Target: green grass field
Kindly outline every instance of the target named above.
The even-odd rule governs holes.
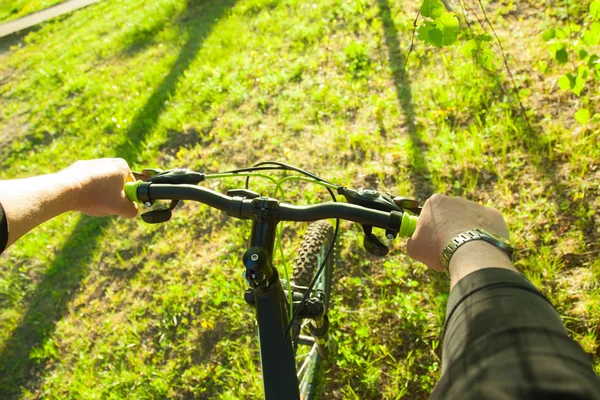
[[[574,117],[584,98],[560,91],[556,81],[570,66],[554,66],[541,32],[566,22],[564,4],[504,0],[487,6],[487,14],[503,43],[531,128],[510,93],[511,84],[499,58],[490,73],[461,51],[462,44],[440,49],[418,42],[406,61],[418,3],[398,0],[107,0],[45,24],[0,54],[0,179],[10,179],[55,171],[79,159],[120,156],[134,167],[187,167],[210,173],[274,159],[295,164],[348,187],[376,186],[393,194],[417,197],[422,202],[433,192],[462,196],[498,208],[507,220],[517,252],[516,265],[555,304],[573,338],[581,344],[600,373],[600,251],[598,114],[581,125]],[[2,398],[48,399],[259,398],[262,390],[252,309],[243,302],[242,258],[250,226],[199,205],[186,203],[168,224],[149,226],[137,219],[89,218],[69,213],[43,225],[0,256],[0,393]],[[330,320],[340,353],[328,370],[325,399],[426,399],[440,376],[440,344],[448,285],[446,278],[409,259],[403,241],[397,240],[389,257],[377,259],[363,251],[361,227],[343,222]],[[285,200],[303,205],[327,196],[321,189],[291,183]],[[288,261],[305,226],[288,224],[284,244]],[[569,17],[580,24],[589,1],[572,7]],[[221,190],[243,185],[242,181],[209,182],[210,187]],[[590,87],[587,107],[598,112],[596,88]],[[266,193],[273,188],[256,180],[254,189]],[[540,61],[551,65],[546,73],[540,72]]]

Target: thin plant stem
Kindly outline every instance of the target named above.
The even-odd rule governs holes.
[[[513,86],[514,93],[516,97],[522,113],[525,120],[530,131],[530,132],[534,132],[530,122],[525,108],[522,102],[518,93],[518,88],[511,69],[508,64],[508,59],[507,57],[501,41],[489,19],[483,5],[482,0],[478,0],[479,4],[485,20],[492,32],[495,38],[500,49],[500,53],[503,60],[504,65],[509,75],[511,82]]]
[[[415,19],[413,23],[413,29],[411,39],[410,48],[404,63],[402,73],[400,79],[402,81],[404,81],[404,77],[406,69],[410,56],[411,55],[414,48],[414,42],[417,26],[418,19],[420,15],[420,10],[419,10]]]

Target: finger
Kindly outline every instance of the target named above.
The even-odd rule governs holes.
[[[128,218],[134,218],[137,216],[138,212],[138,206],[136,203],[132,203],[130,202],[128,207],[123,211],[125,211],[122,215],[123,217]]]
[[[130,202],[127,199],[126,204],[122,204],[117,211],[116,214],[122,217],[129,218],[133,218],[137,216],[138,212],[138,206],[136,203]]]
[[[120,194],[119,204],[118,205],[116,214],[123,217],[129,218],[133,218],[137,216],[138,210],[138,205],[134,202],[130,201],[126,196],[126,195],[123,189]]]

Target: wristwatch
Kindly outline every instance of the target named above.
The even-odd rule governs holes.
[[[483,240],[497,247],[505,252],[512,261],[512,256],[514,249],[506,239],[482,229],[477,228],[462,233],[458,235],[453,239],[450,242],[444,249],[442,253],[442,264],[447,271],[448,271],[450,259],[459,247],[468,242],[475,240]]]

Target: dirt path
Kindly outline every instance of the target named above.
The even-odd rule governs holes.
[[[69,0],[62,3],[39,12],[0,25],[0,38],[13,34],[54,18],[71,12],[95,3],[101,0]]]

